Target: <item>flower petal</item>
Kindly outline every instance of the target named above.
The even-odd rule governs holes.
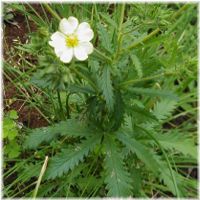
[[[91,54],[93,51],[93,46],[91,42],[82,42],[78,45],[81,46],[83,46],[81,47],[85,49],[83,50],[85,50],[87,54]]]
[[[61,61],[65,63],[69,63],[72,59],[73,55],[73,49],[71,48],[66,48],[64,52],[61,54],[60,59]]]
[[[82,41],[86,41],[88,42],[93,38],[94,34],[92,29],[91,29],[89,24],[85,22],[81,23],[78,27],[76,32],[79,40]]]
[[[54,48],[55,54],[58,56],[56,57],[61,57],[63,53],[69,51],[69,49],[66,45],[64,48]]]
[[[83,61],[87,59],[88,58],[88,54],[87,51],[84,46],[80,45],[74,48],[74,54],[77,59],[81,61]]]
[[[78,19],[72,16],[71,15],[68,19],[68,21],[70,24],[73,30],[73,32],[77,29],[78,25]]]
[[[60,21],[59,28],[61,32],[67,35],[70,34],[74,33],[74,32],[78,25],[78,20],[74,17],[69,17],[68,20],[65,18],[64,18]]]
[[[64,51],[64,50],[59,48],[55,48],[54,50],[56,55],[58,56],[56,57],[60,57]]]
[[[49,41],[49,45],[55,48],[64,48],[65,46],[65,37],[61,32],[57,31],[58,32],[53,33],[51,37],[51,41]]]
[[[79,24],[78,29],[88,29],[89,28],[90,29],[91,28],[89,24],[87,22],[83,22]]]

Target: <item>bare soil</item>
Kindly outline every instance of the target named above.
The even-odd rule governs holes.
[[[18,100],[19,98],[19,94],[16,87],[3,75],[4,90],[3,91],[3,100],[4,112],[11,110],[15,109],[14,110],[18,111],[19,117],[19,122],[20,122],[25,126],[30,128],[34,128],[46,126],[48,124],[46,120],[40,115],[36,109],[31,107],[26,103],[25,104],[23,100]],[[28,36],[29,31],[24,16],[17,12],[15,12],[13,21],[17,24],[15,25],[8,23],[4,22],[4,29],[3,50],[3,54],[4,60],[10,59],[9,58],[10,52],[13,47],[15,46],[15,42],[17,41],[23,44],[27,42]],[[31,31],[35,31],[36,27],[34,23],[30,21],[30,27]],[[15,55],[11,60],[17,63],[18,63],[19,59],[18,55]],[[35,4],[34,7],[41,12],[41,7],[40,9],[39,5]],[[6,102],[8,101],[11,100],[12,103],[8,105]],[[11,78],[15,78],[13,77],[11,76]]]

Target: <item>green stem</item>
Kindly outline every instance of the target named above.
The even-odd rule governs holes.
[[[50,98],[53,108],[55,116],[57,114],[57,110],[55,105],[54,102],[52,95],[53,94],[49,91],[51,90],[48,90],[49,95],[47,96]]]
[[[27,26],[29,34],[30,32],[31,34],[31,29],[29,23],[28,17],[26,12],[24,12],[25,19]],[[23,8],[25,11],[25,6],[23,4]]]
[[[125,4],[124,2],[121,6],[120,18],[119,22],[118,35],[118,42],[120,40],[122,27],[123,22],[124,18]]]
[[[135,42],[127,48],[126,49],[122,49],[122,51],[128,51],[134,48],[139,45],[140,45],[151,38],[159,32],[161,30],[158,28],[156,29],[149,34],[147,36],[140,40]]]
[[[71,118],[70,117],[70,113],[69,106],[69,98],[71,94],[70,92],[68,95],[67,93],[66,100],[66,105],[67,119]]]
[[[43,21],[43,19],[37,11],[31,4],[27,3],[27,5],[35,14],[41,21],[45,26],[46,23],[44,19]]]
[[[184,11],[189,7],[189,4],[186,4],[182,6],[178,11],[173,14],[171,18],[172,20],[176,18]]]
[[[45,7],[52,15],[53,16],[59,20],[60,22],[61,19],[59,15],[46,3],[44,5]]]
[[[95,13],[97,17],[99,22],[101,21],[98,10],[97,9],[96,3],[95,2],[94,7]]]
[[[146,81],[161,77],[167,75],[174,75],[174,73],[160,73],[162,74],[158,74],[153,76],[145,77],[140,79],[136,79],[130,80],[123,82],[120,84],[119,85],[120,87],[124,87],[129,85],[132,84],[144,81]]]
[[[166,153],[162,146],[156,138],[149,132],[145,129],[141,127],[138,127],[141,129],[148,135],[152,138],[159,147],[164,156],[167,163],[168,167],[170,171],[171,176],[173,181],[175,190],[177,197],[180,197],[178,188],[176,180],[171,166],[170,162]]]
[[[26,190],[37,183],[36,181],[34,182],[20,190],[20,191],[14,194],[11,198],[14,198],[18,196],[16,195],[18,195]]]
[[[104,60],[105,60],[110,63],[113,61],[108,57],[106,56],[105,55],[95,48],[94,47],[94,52],[100,57]]]
[[[121,6],[121,10],[120,14],[121,12],[120,17],[119,23],[118,34],[118,39],[117,37],[118,43],[117,50],[115,58],[117,58],[120,51],[121,46],[122,42],[122,26],[124,18],[125,7],[125,3],[124,2]]]
[[[90,84],[97,93],[98,93],[98,87],[89,79],[83,74],[80,72],[74,67],[73,68],[69,68],[79,76],[90,83]]]
[[[57,94],[59,106],[60,107],[61,117],[63,120],[65,118],[62,104],[61,99],[60,93],[57,89]]]
[[[193,108],[188,110],[173,116],[169,118],[166,119],[168,120],[163,121],[167,123],[169,121],[177,118],[181,116],[184,116],[188,114],[192,111],[194,111],[198,109],[199,108],[195,107]]]
[[[44,14],[46,20],[49,25],[50,25],[50,22],[46,12],[44,8],[42,3],[40,3],[40,5]]]

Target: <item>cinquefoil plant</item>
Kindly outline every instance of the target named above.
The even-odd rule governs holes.
[[[63,20],[56,12],[56,8],[61,12],[56,6],[53,10],[49,5],[45,6],[55,18],[49,27],[44,27],[36,34],[31,37],[31,42],[23,46],[24,50],[38,57],[38,68],[31,80],[32,83],[53,94],[57,94],[58,104],[54,106],[55,118],[53,124],[47,127],[32,130],[27,137],[25,144],[27,149],[37,149],[50,157],[46,172],[39,190],[39,196],[79,196],[144,197],[151,196],[157,190],[160,196],[170,193],[171,196],[182,197],[187,197],[189,190],[196,190],[196,181],[186,178],[178,169],[174,160],[177,156],[193,159],[196,163],[196,148],[193,138],[176,128],[165,130],[163,126],[175,111],[180,99],[174,89],[170,88],[163,84],[166,79],[174,82],[173,78],[182,76],[178,66],[167,65],[168,61],[174,63],[175,55],[168,51],[170,43],[169,38],[173,38],[181,49],[182,31],[182,23],[189,24],[191,19],[194,15],[194,6],[186,6],[175,13],[168,9],[157,8],[159,12],[163,11],[163,18],[152,24],[152,29],[148,28],[151,21],[146,21],[145,14],[143,24],[141,24],[137,16],[127,14],[139,10],[145,5],[130,5],[120,4],[115,6],[111,13],[99,12],[96,5],[91,6],[92,19],[78,26],[77,18],[66,16]],[[147,20],[154,19],[157,13],[149,11]],[[43,150],[44,145],[50,145],[52,152]],[[186,14],[180,15],[186,9]],[[165,28],[167,23],[170,29]],[[66,102],[63,101],[66,94]],[[178,46],[174,51],[179,50]]]

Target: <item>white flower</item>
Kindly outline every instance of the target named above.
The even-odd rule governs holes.
[[[87,59],[89,54],[93,53],[93,46],[91,42],[90,42],[94,35],[93,31],[88,23],[84,22],[83,22],[79,24],[77,19],[76,18],[71,16],[68,19],[64,18],[60,21],[59,27],[59,31],[55,32],[51,37],[51,41],[49,41],[49,43],[53,48],[54,46],[55,53],[60,59],[60,60],[65,63],[69,63],[72,59],[74,55],[78,60],[83,61]]]

